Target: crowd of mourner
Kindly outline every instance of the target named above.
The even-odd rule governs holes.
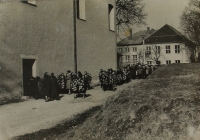
[[[92,87],[90,86],[92,79],[91,74],[85,71],[83,75],[81,72],[76,73],[72,73],[69,69],[66,74],[66,75],[63,73],[57,76],[57,79],[53,72],[50,76],[46,71],[43,78],[41,78],[37,76],[36,78],[32,77],[28,82],[26,91],[28,95],[32,96],[37,99],[40,98],[45,98],[46,102],[54,100],[58,100],[60,99],[59,94],[66,94],[64,93],[70,94],[74,93],[74,98],[77,98],[82,92],[82,96],[84,99],[86,95],[86,91]],[[131,79],[145,79],[158,67],[151,65],[142,65],[138,63],[134,65],[127,65],[122,68],[123,69],[113,70],[112,68],[107,70],[103,70],[101,69],[99,73],[99,81],[101,85],[101,87],[104,91],[109,90],[115,91],[116,87],[116,86],[121,85],[127,83],[131,81]]]

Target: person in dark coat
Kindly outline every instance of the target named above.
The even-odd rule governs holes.
[[[113,80],[113,86],[115,89],[116,85],[117,77],[117,72],[114,70],[112,74]]]
[[[51,73],[51,81],[50,85],[51,83],[50,90],[50,100],[59,99],[59,94],[58,90],[59,86],[57,82],[57,79],[54,75],[54,73]]]
[[[101,89],[103,86],[103,80],[102,76],[103,74],[103,70],[101,68],[99,74],[99,80],[101,85]]]
[[[142,78],[145,79],[146,77],[146,68],[144,64],[142,67]]]
[[[66,76],[66,89],[68,92],[68,94],[71,94],[71,87],[72,75],[70,70],[68,70]]]
[[[83,79],[82,73],[79,71],[78,70],[78,75],[77,73],[78,78]]]
[[[136,65],[133,65],[132,68],[132,79],[136,79]]]
[[[48,102],[50,98],[50,77],[47,72],[45,72],[44,77],[42,81],[43,86],[42,90],[42,94],[45,98],[45,102]]]
[[[116,83],[117,85],[121,85],[122,83],[122,72],[120,68],[117,70],[116,76],[117,75]]]
[[[138,79],[141,79],[142,77],[142,72],[141,65],[139,65],[137,69],[137,73]]]
[[[36,78],[38,91],[39,93],[38,98],[41,98],[42,94],[42,89],[43,87],[42,80],[38,75]]]
[[[89,81],[89,76],[86,70],[83,77],[84,83],[84,89],[86,90],[90,88]]]
[[[39,93],[37,85],[37,82],[35,78],[33,77],[31,77],[28,83],[29,91],[29,96],[34,97],[36,99],[38,99]]]
[[[147,78],[149,74],[149,69],[148,65],[144,66],[146,67],[146,74],[145,78]]]

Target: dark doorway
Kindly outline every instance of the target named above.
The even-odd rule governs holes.
[[[23,68],[22,66],[23,74],[23,92],[24,90],[23,95],[26,96],[30,96],[29,94],[29,90],[28,83],[31,77],[35,77],[36,69],[36,60],[34,59],[22,59],[22,64]]]

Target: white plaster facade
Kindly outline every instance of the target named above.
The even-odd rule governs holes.
[[[190,58],[191,54],[190,51],[186,45],[182,43],[166,43],[164,44],[150,44],[138,45],[122,46],[118,46],[118,52],[122,54],[123,55],[120,60],[119,65],[136,64],[134,63],[138,62],[142,64],[150,64],[155,65],[156,63],[155,58],[159,58],[158,59],[159,62],[160,60],[160,64],[179,63],[190,63]],[[160,54],[156,52],[155,46],[159,46],[160,48]],[[151,52],[151,56],[150,54],[148,58],[146,53],[149,51]],[[166,46],[170,46],[170,49],[166,49]],[[180,46],[176,48],[178,49],[175,49],[175,46]],[[145,57],[142,56],[146,55],[145,56]],[[150,51],[149,49],[150,47]],[[157,54],[157,57],[156,56]]]

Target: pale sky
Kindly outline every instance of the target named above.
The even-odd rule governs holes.
[[[184,9],[188,4],[190,0],[143,0],[143,3],[145,3],[145,11],[148,15],[146,20],[147,24],[147,26],[143,27],[134,27],[133,29],[133,33],[137,32],[137,31],[146,29],[146,27],[149,27],[154,29],[158,29],[167,24],[172,26],[178,30],[181,31],[180,26],[180,18],[181,14]]]

